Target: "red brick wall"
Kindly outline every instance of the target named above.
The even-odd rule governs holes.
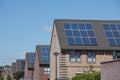
[[[27,78],[28,77],[28,73],[27,62],[27,58],[26,56],[25,63],[25,67],[24,74],[24,78]]]
[[[32,78],[32,73],[33,71],[32,70],[28,70],[28,65],[27,67],[28,62],[27,64],[27,59],[25,59],[25,64],[24,77],[25,79],[30,78],[28,79]]]
[[[6,77],[5,76],[5,71],[2,71],[2,78]]]
[[[32,70],[25,70],[25,73],[24,78],[32,78],[32,73],[33,75]]]
[[[10,74],[10,70],[4,70],[6,71],[2,71],[2,78],[3,78],[9,74]]]
[[[48,75],[44,74],[44,67],[40,67],[40,77],[41,79],[39,80],[48,80]]]
[[[44,67],[40,67],[39,64],[39,60],[38,62],[39,58],[38,60],[38,54],[37,52],[35,58],[36,56],[35,60],[34,71],[34,79],[37,80],[48,80],[48,75],[45,75],[44,72]]]
[[[36,80],[40,80],[40,72],[39,69],[40,71],[38,59],[38,54],[36,53],[35,59],[34,72],[34,79]]]
[[[116,60],[114,61],[102,62],[101,65],[101,80],[120,80],[120,60]]]

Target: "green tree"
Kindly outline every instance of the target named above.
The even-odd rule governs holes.
[[[11,76],[9,75],[7,75],[6,80],[12,80]]]
[[[15,73],[14,78],[14,79],[18,80],[22,78],[23,78],[24,74],[24,72],[19,71]]]
[[[95,72],[93,73],[86,73],[79,75],[76,76],[71,79],[73,80],[101,80],[101,74],[99,72]]]
[[[94,70],[94,66],[90,64],[89,67],[89,69],[90,67],[89,72],[94,72],[93,68]]]
[[[2,80],[2,74],[0,72],[0,80]]]

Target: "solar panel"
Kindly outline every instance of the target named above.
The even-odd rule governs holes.
[[[24,70],[25,66],[25,61],[21,61],[21,67],[20,65],[21,70]]]
[[[35,55],[34,54],[30,54],[30,63],[33,64],[35,60]]]
[[[49,52],[50,54],[50,48],[48,48],[44,47],[43,49],[42,47],[41,53],[42,51],[42,55],[43,61],[49,61],[50,59]]]
[[[64,30],[66,34],[66,38],[69,45],[97,45],[97,42],[94,31],[91,24],[87,23],[64,23]]]
[[[106,34],[106,36],[108,40],[109,45],[113,46],[117,46],[120,45],[120,24],[103,24],[103,27]]]

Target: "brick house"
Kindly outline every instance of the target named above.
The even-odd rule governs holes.
[[[104,20],[71,20],[57,19],[54,21],[53,28],[51,41],[50,48],[50,70],[51,68],[50,80],[55,80],[56,77],[59,78],[71,78],[76,75],[79,74],[80,74],[86,71],[89,71],[90,65],[94,66],[93,70],[96,71],[100,71],[100,62],[105,61],[114,60],[112,59],[120,58],[120,54],[119,56],[120,50],[120,21]],[[56,60],[54,53],[57,53],[55,52],[59,53],[57,57],[57,62],[55,62]],[[57,69],[56,67],[57,65]],[[57,73],[57,76],[56,75]]]
[[[32,80],[33,78],[34,64],[35,57],[35,53],[31,52],[27,52],[26,54],[25,61],[25,65],[24,76],[24,80]]]
[[[16,72],[19,71],[20,71],[24,72],[25,64],[25,59],[17,59],[16,62]]]
[[[2,79],[6,79],[7,75],[10,75],[11,73],[11,66],[7,65],[6,66],[2,66]]]
[[[11,70],[11,76],[13,80],[14,75],[16,72],[16,63],[12,63]]]
[[[120,71],[120,60],[115,60],[111,61],[101,62],[101,80],[120,80],[120,75],[119,77]]]
[[[49,63],[50,58],[49,55],[50,48],[49,45],[37,45],[36,48],[35,54],[35,58],[34,71],[34,79],[37,80],[49,80],[49,76],[50,72]]]
[[[16,72],[22,72],[23,74],[23,79],[24,77],[24,73],[25,63],[25,59],[17,59],[16,62]]]

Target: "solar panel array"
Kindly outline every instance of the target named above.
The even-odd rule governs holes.
[[[97,45],[97,42],[94,31],[91,24],[87,23],[64,23],[64,30],[66,34],[67,41],[69,45]]]
[[[22,71],[23,69],[24,71],[25,65],[25,61],[20,61],[21,65],[20,67]]]
[[[35,55],[34,54],[30,54],[30,63],[33,64],[34,64],[35,59]]]
[[[108,38],[109,45],[113,46],[117,46],[120,45],[120,24],[103,24],[103,27],[106,34],[107,40]]]
[[[50,48],[44,48],[46,47],[42,48],[41,53],[42,51],[42,55],[43,61],[49,61],[50,59],[50,55],[49,57],[50,52]]]

